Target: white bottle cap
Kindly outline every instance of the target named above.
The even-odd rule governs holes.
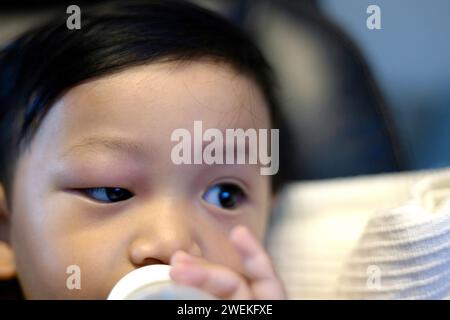
[[[171,279],[169,274],[171,266],[167,265],[157,264],[139,268],[127,274],[117,282],[108,296],[107,300],[181,300],[215,300],[217,298],[199,289],[192,287],[175,284]]]
[[[170,270],[170,266],[168,265],[157,264],[142,267],[134,270],[126,275],[114,286],[107,299],[110,300],[119,300],[136,299],[139,292],[145,290],[150,287],[158,288],[162,285],[171,283],[171,279],[169,274]]]

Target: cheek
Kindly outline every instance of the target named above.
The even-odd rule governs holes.
[[[12,240],[15,253],[18,275],[27,298],[88,298],[92,299],[105,298],[116,281],[124,274],[130,271],[124,256],[126,242],[117,237],[110,236],[117,228],[106,225],[99,227],[94,225],[90,228],[79,228],[80,224],[70,216],[72,212],[67,208],[63,207],[57,211],[50,210],[43,212],[44,208],[35,207],[35,211],[20,209],[18,205],[13,224]],[[73,275],[72,266],[79,268],[81,290],[76,290],[67,286],[67,280]],[[31,215],[41,215],[46,218],[41,219],[31,218]]]
[[[37,217],[41,212],[38,204],[36,204],[36,210],[29,210],[25,203],[18,204],[13,213],[11,236],[17,267],[17,272],[25,294],[28,298],[51,297],[57,292],[63,292],[65,289],[65,273],[68,263],[61,254],[64,250],[58,237],[50,232],[48,227],[51,222],[42,217]]]
[[[255,186],[254,198],[255,208],[250,221],[248,225],[247,225],[249,229],[257,239],[262,243],[267,229],[270,213],[272,207],[273,201],[273,197],[271,191],[271,179],[267,176],[260,176],[259,182]]]
[[[243,270],[238,253],[235,250],[228,239],[229,232],[232,228],[232,225],[226,226],[226,224],[221,224],[219,225],[209,225],[209,228],[202,227],[203,231],[200,235],[197,241],[201,249],[201,254],[203,258],[213,263],[224,265],[234,270],[239,271]],[[201,222],[197,225],[201,226]]]
[[[97,298],[106,296],[114,281],[129,270],[119,270],[110,268],[120,259],[116,256],[122,240],[117,237],[111,237],[112,230],[108,224],[100,228],[94,223],[87,224],[80,212],[80,208],[75,206],[56,193],[45,193],[45,188],[36,184],[24,183],[27,181],[18,181],[16,190],[20,191],[21,198],[15,196],[11,224],[11,239],[15,255],[18,276],[25,294],[26,298]],[[67,280],[73,273],[70,268],[75,265],[79,267],[81,272],[81,290],[70,290],[67,286]],[[14,193],[19,196],[19,191]]]

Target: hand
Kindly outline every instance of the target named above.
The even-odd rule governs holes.
[[[242,226],[237,226],[230,232],[230,240],[233,245],[241,257],[244,268],[244,275],[241,274],[225,266],[212,263],[202,258],[191,255],[183,251],[178,251],[172,256],[171,261],[172,268],[170,274],[173,281],[177,283],[198,288],[207,292],[221,299],[246,300],[256,300],[261,299],[265,300],[286,299],[286,293],[272,266],[270,259],[262,246],[246,228]]]

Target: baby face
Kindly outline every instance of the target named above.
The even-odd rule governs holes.
[[[216,128],[222,131],[231,128],[270,129],[269,113],[263,96],[254,82],[226,65],[205,61],[198,61],[184,64],[159,63],[131,68],[116,74],[81,84],[65,93],[50,109],[29,146],[20,157],[15,172],[12,204],[8,218],[10,241],[14,252],[17,274],[27,298],[105,298],[116,282],[127,273],[138,267],[158,263],[168,264],[173,253],[180,249],[240,272],[242,267],[238,254],[228,240],[229,231],[236,225],[244,225],[261,241],[265,232],[271,204],[270,176],[260,175],[259,165],[239,164],[210,165],[206,164],[176,165],[171,160],[171,152],[175,143],[169,140],[173,131],[182,127],[192,132],[194,121],[201,120],[204,128]],[[71,290],[66,286],[68,266],[77,265],[81,273],[81,288]]]

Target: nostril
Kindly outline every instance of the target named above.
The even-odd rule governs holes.
[[[149,265],[158,264],[170,264],[167,262],[163,261],[159,259],[153,258],[146,258],[140,263],[135,265],[138,267],[141,267]]]

